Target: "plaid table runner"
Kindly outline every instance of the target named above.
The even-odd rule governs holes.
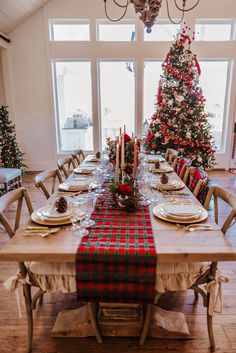
[[[91,218],[96,222],[95,227],[91,229],[90,234],[82,239],[77,251],[76,258],[76,275],[78,299],[85,301],[98,301],[127,302],[131,303],[138,302],[153,302],[155,291],[156,267],[156,254],[148,206],[141,206],[140,209],[134,212],[130,212],[117,208],[113,208],[110,201],[110,196],[107,192],[103,199],[99,199],[96,205],[96,209]]]

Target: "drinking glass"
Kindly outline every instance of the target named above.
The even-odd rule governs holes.
[[[140,201],[140,205],[149,205],[151,203],[150,200],[148,200],[147,196],[149,192],[150,188],[149,190],[148,179],[143,177],[139,179],[139,191],[142,197],[142,200]]]
[[[98,187],[97,194],[99,194],[99,195],[103,193],[104,191],[105,193],[105,189],[102,188],[102,185],[105,179],[105,176],[101,169],[98,168],[94,174],[93,180],[94,182]]]
[[[71,229],[73,230],[74,234],[82,238],[83,237],[87,235],[88,235],[89,232],[86,230],[82,224],[83,214],[85,213],[84,210],[86,200],[82,198],[76,198],[78,199],[73,199],[69,202],[70,216],[71,221],[72,225]],[[78,225],[77,221],[80,221],[80,225]]]
[[[94,210],[95,205],[97,198],[94,194],[90,194],[85,197],[85,209],[84,207],[85,213],[85,220],[83,220],[81,224],[86,228],[93,227],[91,226],[95,225],[95,221],[90,219],[91,215]]]

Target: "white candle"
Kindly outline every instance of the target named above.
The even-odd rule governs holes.
[[[124,134],[122,134],[121,143],[121,169],[123,172],[125,165],[125,151],[124,138]]]
[[[119,148],[120,146],[118,141],[117,140],[116,149],[116,182],[119,182]]]
[[[124,134],[126,134],[126,125],[124,123]]]
[[[135,137],[134,144],[134,163],[133,176],[134,180],[136,178],[137,166],[137,140]]]

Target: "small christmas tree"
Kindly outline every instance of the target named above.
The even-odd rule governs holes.
[[[207,119],[207,115],[204,111],[205,99],[199,86],[200,67],[195,55],[190,50],[191,41],[190,37],[186,34],[186,28],[182,32],[177,34],[176,39],[162,65],[163,73],[160,80],[157,97],[157,110],[152,117],[149,126],[145,146],[147,151],[152,152],[163,152],[168,148],[173,148],[179,151],[180,154],[191,159],[193,166],[206,168],[211,167],[215,164],[215,150],[213,146],[214,140],[210,130],[210,125]]]
[[[1,163],[1,167],[10,168],[18,168],[22,170],[22,173],[25,166],[23,156],[24,155],[20,150],[19,146],[16,140],[15,126],[10,119],[8,110],[6,106],[2,106],[0,109],[0,147]]]

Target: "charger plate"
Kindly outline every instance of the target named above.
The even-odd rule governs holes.
[[[35,211],[31,214],[31,220],[36,223],[42,225],[49,225],[53,226],[58,225],[64,225],[72,223],[70,217],[62,218],[61,219],[57,218],[58,219],[46,218],[44,217],[41,212],[44,208],[42,208]],[[83,214],[79,211],[77,212],[80,212],[80,216]]]
[[[164,157],[156,155],[157,156],[153,155],[154,156],[150,155],[146,158],[148,159],[148,163],[154,163],[158,161],[160,162],[164,162],[165,161]]]
[[[79,181],[79,180],[76,181],[70,180],[67,182],[65,182],[59,185],[59,189],[65,191],[83,191],[88,190],[88,188],[87,183],[83,180]]]
[[[172,180],[171,183],[163,184],[159,183],[161,182],[154,183],[153,182],[152,187],[155,189],[168,190],[166,191],[171,190],[177,190],[181,189],[185,187],[185,184],[180,180]]]
[[[162,220],[174,223],[196,223],[201,222],[206,219],[207,219],[208,215],[208,213],[202,206],[202,213],[197,217],[196,217],[185,219],[182,218],[184,217],[174,218],[171,216],[166,214],[163,210],[167,203],[162,203],[153,207],[153,214],[158,218]]]

